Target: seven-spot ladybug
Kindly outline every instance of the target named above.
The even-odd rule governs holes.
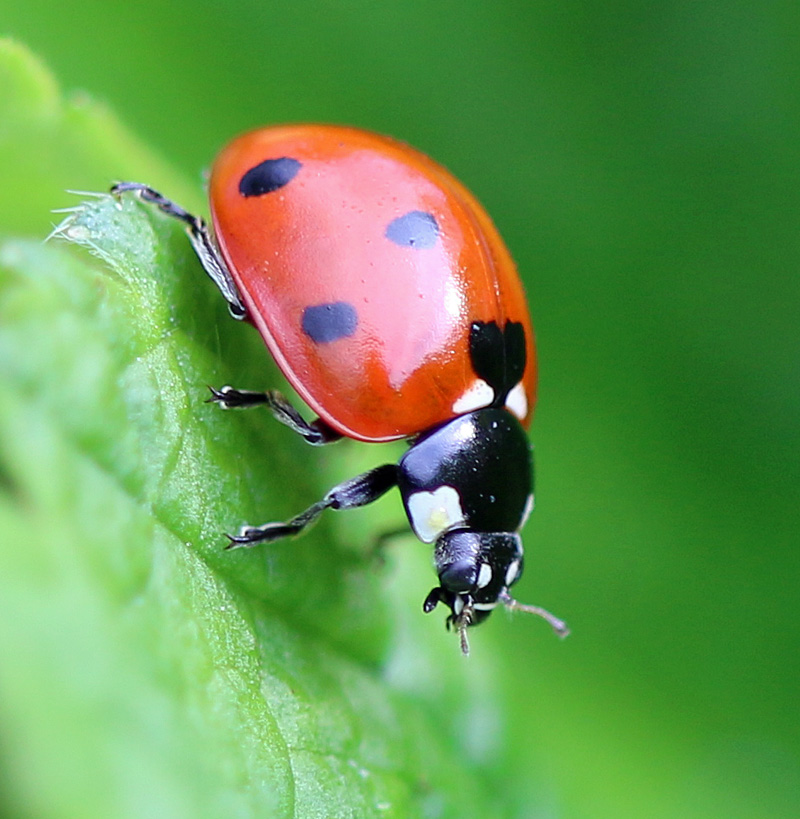
[[[254,392],[225,387],[212,391],[212,399],[225,408],[266,405],[276,417],[312,444],[326,444],[344,436],[371,443],[410,438],[410,447],[397,464],[382,465],[333,488],[325,497],[289,521],[242,528],[229,547],[251,546],[301,532],[327,508],[344,509],[367,505],[395,486],[399,489],[411,527],[420,540],[433,544],[439,583],[424,600],[425,613],[443,603],[451,609],[446,623],[459,631],[463,653],[469,652],[465,629],[484,620],[498,604],[543,616],[561,637],[569,633],[565,624],[543,609],[518,603],[507,592],[522,574],[523,551],[519,532],[533,505],[532,457],[526,431],[535,401],[536,365],[533,332],[522,287],[509,252],[487,214],[471,193],[446,170],[421,153],[393,139],[352,128],[322,125],[292,125],[259,129],[235,139],[216,159],[209,182],[213,238],[204,222],[145,185],[125,181],[111,188],[115,196],[129,190],[183,223],[203,267],[225,297],[234,316],[254,323],[289,382],[319,418],[308,424],[278,391]]]

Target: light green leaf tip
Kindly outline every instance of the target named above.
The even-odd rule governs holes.
[[[180,228],[132,199],[89,198],[67,217],[57,240],[43,244],[50,208],[68,203],[63,188],[104,190],[112,179],[137,178],[158,185],[192,208],[201,197],[124,130],[111,114],[85,97],[65,101],[49,73],[19,43],[0,42],[0,170],[8,181],[0,209],[0,363],[0,744],[0,814],[57,817],[372,817],[504,815],[481,756],[498,743],[500,724],[470,735],[472,711],[491,702],[492,685],[480,660],[465,663],[441,625],[418,609],[432,579],[425,549],[402,543],[382,566],[369,555],[370,534],[398,516],[397,500],[324,521],[304,540],[242,554],[224,552],[222,534],[242,523],[288,516],[317,498],[329,483],[365,467],[363,449],[343,444],[333,456],[307,447],[262,414],[223,413],[203,403],[206,383],[263,386],[277,378],[254,331],[226,320],[224,306],[196,263]]]

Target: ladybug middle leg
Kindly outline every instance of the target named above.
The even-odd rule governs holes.
[[[385,464],[341,483],[329,491],[324,498],[286,522],[272,522],[256,527],[244,526],[236,536],[227,535],[230,541],[228,549],[247,547],[298,534],[314,522],[325,509],[347,509],[361,507],[373,502],[398,484],[398,467],[394,464]]]
[[[343,436],[321,419],[308,423],[284,396],[280,392],[273,390],[262,392],[235,389],[229,386],[225,386],[220,389],[209,387],[212,395],[206,402],[216,403],[224,409],[243,408],[265,405],[270,409],[276,419],[290,428],[312,445],[321,445],[339,440]]]

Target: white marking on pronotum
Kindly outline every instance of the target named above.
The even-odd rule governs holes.
[[[487,563],[482,563],[479,572],[477,582],[477,588],[483,588],[491,582],[492,576],[492,567]]]
[[[473,383],[454,403],[452,407],[454,413],[459,414],[463,414],[492,405],[495,395],[493,388],[487,382],[482,379],[476,379]]]
[[[524,420],[528,413],[528,401],[523,383],[520,381],[508,394],[505,404],[506,408],[516,416],[520,420]]]
[[[433,542],[442,532],[464,522],[464,515],[457,490],[450,486],[444,485],[433,491],[420,491],[413,494],[408,498],[408,513],[413,528],[418,538],[427,543]]]
[[[520,568],[520,560],[514,560],[509,565],[506,574],[505,583],[506,587],[510,586],[518,579]]]

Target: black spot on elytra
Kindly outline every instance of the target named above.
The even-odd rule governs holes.
[[[353,335],[357,327],[358,321],[358,316],[354,307],[346,302],[334,302],[306,307],[303,312],[302,319],[302,330],[313,341],[317,343],[327,343]]]
[[[510,390],[523,378],[526,362],[526,346],[524,329],[521,323],[508,321],[502,331],[495,321],[487,322],[474,321],[470,327],[470,356],[474,372],[492,387],[495,393],[494,406],[503,406]]]
[[[296,175],[302,166],[301,162],[293,158],[287,157],[272,159],[267,159],[247,171],[239,181],[239,192],[246,197],[254,197],[273,192],[287,185]]]
[[[424,211],[414,210],[392,220],[386,228],[385,235],[389,240],[402,247],[409,247],[417,249],[427,249],[432,247],[436,244],[439,234],[439,227],[434,216],[430,213]]]

